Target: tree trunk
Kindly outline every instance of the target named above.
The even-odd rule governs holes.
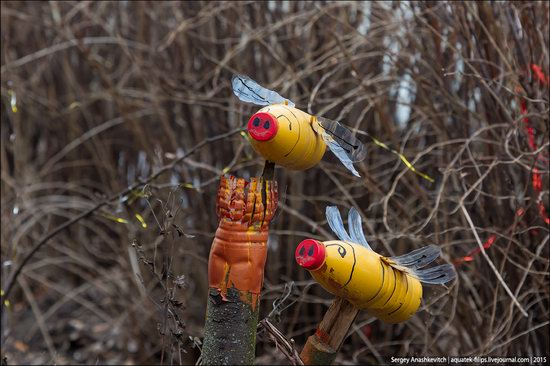
[[[277,206],[277,190],[275,182],[252,178],[249,183],[243,179],[230,176],[221,178],[220,185],[218,190],[217,213],[220,220],[210,252],[209,265],[209,295],[206,314],[205,335],[202,352],[202,364],[211,365],[252,365],[255,357],[255,342],[259,309],[259,299],[263,281],[264,268],[267,252],[268,227]]]

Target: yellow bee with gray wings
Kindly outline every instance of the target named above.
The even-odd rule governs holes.
[[[350,209],[348,216],[349,235],[346,230],[337,207],[329,206],[326,210],[326,215],[329,225],[339,240],[321,242],[311,239],[304,240],[297,247],[295,257],[298,264],[309,271],[314,279],[329,292],[345,299],[358,308],[363,309],[387,323],[397,323],[409,319],[417,310],[420,305],[422,296],[422,284],[444,284],[454,279],[456,275],[452,265],[445,264],[426,269],[422,269],[441,255],[441,249],[434,245],[429,245],[400,256],[386,257],[374,252],[364,237],[360,215],[355,208]]]
[[[241,101],[266,106],[250,117],[247,127],[252,146],[265,160],[293,170],[304,170],[313,167],[320,161],[328,147],[335,155],[354,175],[359,177],[359,174],[352,164],[361,161],[366,157],[366,150],[363,144],[355,138],[350,130],[337,122],[326,118],[311,115],[296,108],[294,103],[275,92],[263,87],[253,80],[243,75],[234,75],[232,79],[233,92]]]

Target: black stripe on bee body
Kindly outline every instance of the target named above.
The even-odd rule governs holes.
[[[277,120],[282,117],[286,118],[288,120],[289,124],[289,130],[292,130],[292,121],[285,115],[280,115],[276,117]]]
[[[295,115],[290,111],[296,120],[296,123],[298,127],[298,135],[297,139],[295,143],[288,153],[284,155],[286,157],[290,155],[293,151],[297,145],[300,140],[301,136],[301,127],[299,121]],[[286,116],[284,116],[289,122],[289,129],[291,130],[292,123],[290,119]]]
[[[404,275],[406,286],[406,290],[404,295],[403,296],[404,299],[406,299],[407,293],[408,295],[409,285],[408,280],[408,276],[409,275],[405,274]]]
[[[381,306],[385,306],[393,296],[395,292],[397,285],[397,274],[395,269],[393,269],[394,279],[394,286],[393,290],[391,294],[384,304]]]
[[[390,316],[399,310],[403,305],[403,303],[400,303],[399,307],[398,307],[394,310],[387,314],[389,316]]]
[[[298,119],[294,113],[293,112],[291,108],[290,108],[286,105],[282,105],[282,107],[286,109],[293,115],[296,120],[298,120]]]
[[[403,278],[404,278],[406,287],[405,293],[401,295],[401,298],[402,302],[400,302],[400,306],[389,313],[388,315],[390,315],[394,313],[402,307],[407,300],[407,296],[409,288],[408,277],[406,273],[399,271],[400,276]]]
[[[381,260],[379,263],[380,263],[382,270],[382,280],[380,286],[378,290],[373,297],[369,299],[366,303],[367,304],[372,301],[378,296],[382,289],[384,284],[385,278],[385,269],[383,264]]]
[[[293,116],[297,122],[298,124],[298,119],[297,117],[289,107],[285,105],[282,106],[282,107],[288,110]],[[289,125],[289,129],[292,130],[292,124],[289,118],[287,117],[286,116],[284,117],[288,119],[290,123]],[[281,116],[278,117],[276,118],[279,118]],[[285,116],[284,115],[280,115],[283,116]]]

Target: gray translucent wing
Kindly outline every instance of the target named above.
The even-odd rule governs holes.
[[[351,162],[358,162],[364,160],[366,156],[366,149],[362,142],[356,138],[351,130],[336,121],[321,117],[316,117],[320,125],[329,136],[333,138],[334,141],[339,144]]]
[[[440,247],[432,244],[412,251],[404,255],[392,257],[388,258],[394,262],[401,266],[406,267],[413,269],[418,269],[424,267],[435,260],[441,255],[441,251]]]
[[[234,93],[241,101],[258,105],[284,104],[285,103],[292,107],[296,106],[291,101],[283,97],[276,92],[263,87],[255,81],[244,75],[235,74],[232,78],[232,88]]]
[[[445,264],[423,270],[416,270],[411,274],[422,282],[428,284],[443,284],[448,282],[452,280],[456,277],[456,273],[453,266],[449,264]]]
[[[356,176],[360,177],[359,173],[358,173],[348,155],[339,143],[337,143],[326,131],[322,131],[321,135],[323,139],[329,148],[334,154],[351,173]]]
[[[363,231],[362,226],[362,222],[361,217],[358,211],[353,207],[349,210],[348,217],[348,223],[349,233],[353,242],[360,244],[370,250],[372,250],[365,237]]]
[[[349,235],[347,233],[344,227],[343,222],[338,209],[336,206],[326,206],[326,217],[329,225],[334,234],[341,240],[344,241],[353,242]]]

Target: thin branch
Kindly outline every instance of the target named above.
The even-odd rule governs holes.
[[[294,342],[291,338],[290,342],[267,318],[260,321],[259,327],[263,327],[268,334],[270,339],[275,343],[277,350],[281,351],[285,356],[291,363],[293,365],[304,365],[304,363],[300,357],[299,354],[295,348]]]
[[[23,259],[14,270],[11,275],[4,290],[4,297],[8,297],[17,279],[23,268],[39,249],[45,245],[48,241],[59,233],[81,220],[89,216],[99,209],[111,202],[115,201],[121,196],[123,196],[151,182],[166,172],[171,170],[184,159],[193,154],[198,150],[206,145],[227,138],[244,130],[240,127],[228,132],[211,137],[205,139],[193,147],[180,157],[175,160],[171,163],[163,167],[143,181],[137,182],[126,189],[113,195],[72,219],[58,226],[47,234],[27,253]]]
[[[494,272],[496,276],[503,286],[506,291],[512,299],[513,301],[525,317],[529,315],[524,309],[510,289],[500,274],[490,258],[487,254],[479,237],[476,230],[471,218],[468,212],[463,204],[461,204],[461,208],[465,217],[468,222],[475,237],[477,243],[480,249],[482,254],[485,258],[489,264],[489,265]]]

